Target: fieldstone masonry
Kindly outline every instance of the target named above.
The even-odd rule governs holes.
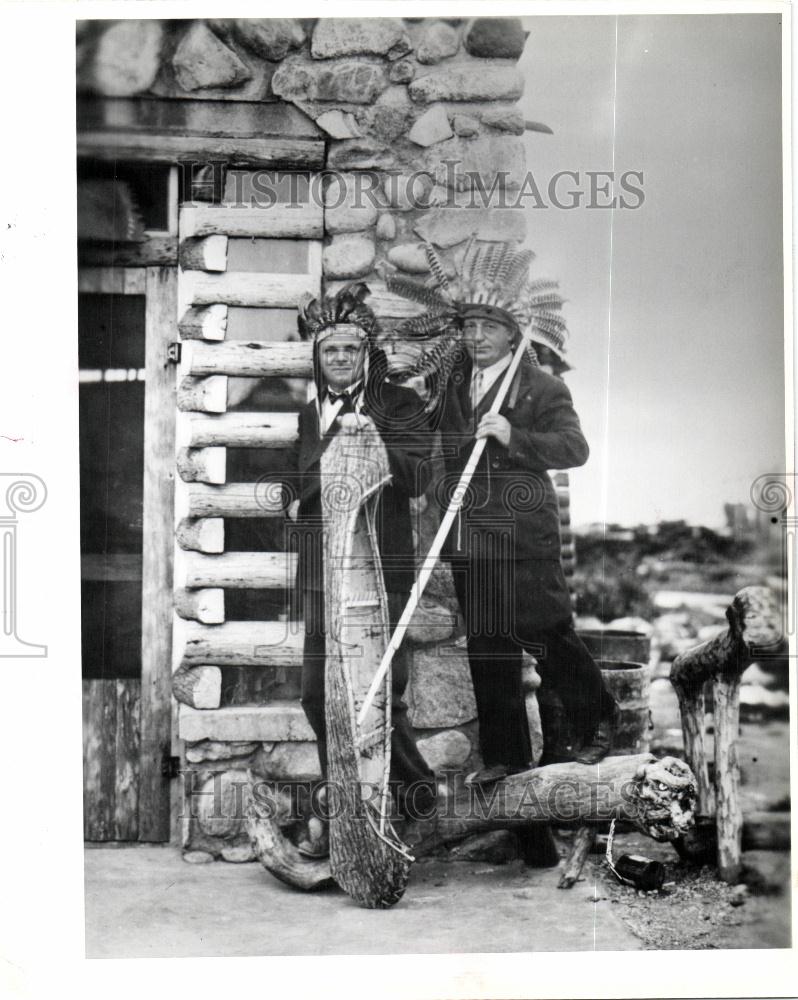
[[[466,173],[471,172],[486,193],[501,175],[506,191],[518,190],[525,174],[524,119],[516,103],[523,93],[524,79],[515,64],[526,42],[520,21],[513,18],[441,19],[262,19],[90,22],[78,27],[78,90],[105,96],[157,96],[175,99],[290,102],[311,118],[327,137],[327,170],[339,172],[325,192],[325,243],[322,260],[325,285],[361,277],[378,285],[383,268],[423,276],[428,269],[421,240],[435,244],[451,264],[475,229],[486,239],[525,240],[524,211],[486,207],[474,197]],[[476,747],[476,711],[456,602],[447,568],[440,566],[406,639],[412,674],[407,699],[422,751],[436,771],[461,770],[480,764]],[[192,808],[183,827],[187,861],[248,861],[252,854],[234,810],[247,774],[278,780],[316,779],[319,767],[314,743],[302,739],[268,743],[203,740],[186,744]],[[418,551],[425,552],[438,522],[432,493],[417,508]],[[542,745],[534,692],[539,679],[530,664],[525,680],[536,755]],[[402,351],[393,334],[398,321],[387,319],[383,325],[388,356]]]

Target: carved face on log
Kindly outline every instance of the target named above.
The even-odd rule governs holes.
[[[637,806],[636,825],[642,832],[658,841],[671,841],[688,832],[694,825],[697,794],[696,780],[689,767],[679,759],[666,757],[657,762],[645,764],[640,767],[629,795]]]
[[[366,341],[353,334],[342,332],[328,335],[318,346],[320,370],[325,383],[334,391],[341,391],[352,385],[362,377],[366,352]]]

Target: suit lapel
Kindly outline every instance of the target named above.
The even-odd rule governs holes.
[[[298,462],[299,470],[305,472],[319,461],[334,435],[331,431],[335,426],[334,422],[323,437],[320,433],[319,417],[316,405],[312,404],[305,412],[303,423],[307,429],[300,445]]]

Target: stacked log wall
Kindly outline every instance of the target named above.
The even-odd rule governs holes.
[[[281,495],[269,483],[236,481],[230,474],[233,449],[289,448],[296,436],[295,413],[244,409],[229,404],[245,381],[300,380],[310,376],[309,347],[262,337],[244,341],[232,335],[235,315],[270,316],[293,309],[303,293],[333,292],[352,279],[367,281],[388,358],[405,361],[410,347],[395,335],[401,321],[421,308],[386,291],[385,268],[424,278],[427,267],[422,240],[433,243],[452,269],[474,229],[483,239],[526,240],[525,211],[473,205],[466,174],[486,193],[504,171],[507,201],[513,203],[525,176],[524,121],[518,106],[524,82],[517,65],[526,37],[519,19],[272,19],[85,22],[78,31],[78,91],[113,104],[126,127],[111,140],[99,125],[78,136],[84,155],[173,158],[204,154],[209,164],[194,171],[180,215],[178,258],[181,355],[178,381],[174,664],[187,782],[185,848],[238,861],[248,855],[240,824],[218,822],[218,798],[234,803],[235,777],[248,769],[279,779],[311,778],[319,772],[312,735],[296,700],[278,695],[296,689],[302,633],[284,621],[236,622],[225,612],[234,590],[282,591],[289,585],[294,564],[281,552],[231,552],[224,542],[232,519],[285,519]],[[479,763],[476,747],[476,710],[453,586],[445,567],[439,567],[407,639],[411,678],[406,699],[424,752],[435,769],[462,769]],[[309,247],[306,273],[240,271],[235,266],[237,244],[285,240],[287,260],[298,242]],[[229,671],[271,671],[269,704],[222,704]],[[315,171],[296,204],[267,204],[262,170]],[[184,110],[185,134],[153,141],[137,125],[158,115],[165,101]],[[262,109],[297,109],[315,124],[308,129],[292,119],[290,135],[265,134],[257,116]],[[436,503],[431,492],[414,503],[414,533],[422,554],[435,531]],[[525,681],[536,755],[542,750],[534,692],[539,680],[530,662]],[[568,474],[557,475],[564,535],[568,530]],[[220,110],[220,102],[236,102],[235,135]],[[564,536],[566,572],[573,566],[571,539]]]

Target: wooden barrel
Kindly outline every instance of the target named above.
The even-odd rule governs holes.
[[[638,664],[647,664],[650,659],[650,650],[651,642],[650,637],[640,632],[629,630],[615,630],[586,629],[577,631],[580,638],[594,659],[611,660],[623,660]]]
[[[614,742],[612,753],[617,755],[645,753],[649,750],[649,732],[650,722],[649,703],[651,668],[646,664],[621,660],[598,659],[597,662],[602,672],[605,684],[619,706],[620,716]]]

